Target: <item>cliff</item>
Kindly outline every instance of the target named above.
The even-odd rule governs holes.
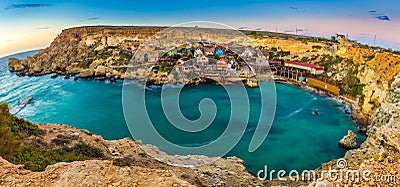
[[[366,140],[360,147],[360,148],[348,151],[343,158],[348,162],[344,172],[351,170],[356,171],[361,174],[367,171],[371,173],[368,177],[368,180],[364,179],[349,181],[350,180],[337,181],[335,182],[326,177],[324,182],[327,186],[331,185],[335,186],[355,186],[359,185],[376,186],[400,186],[400,179],[400,118],[400,74],[394,77],[381,106],[372,117],[372,122],[368,129],[367,134],[368,136]],[[326,170],[327,168],[338,169],[336,160],[325,164],[316,171]],[[312,186],[319,184],[315,182],[309,185]]]
[[[74,75],[82,72],[81,77],[93,77],[122,78],[125,69],[117,68],[111,68],[111,66],[120,66],[128,63],[132,56],[131,51],[136,48],[146,40],[164,28],[160,27],[114,27],[100,26],[98,27],[80,27],[63,30],[46,49],[41,50],[35,55],[24,60],[10,59],[8,66],[10,71],[19,72],[19,75],[35,75],[35,76],[53,73],[61,75],[70,74]],[[102,66],[97,70],[98,74],[95,71],[98,66]]]

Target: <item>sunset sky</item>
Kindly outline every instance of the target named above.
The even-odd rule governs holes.
[[[153,25],[168,26],[191,21],[210,21],[222,23],[237,28],[274,31],[294,34],[297,27],[298,34],[328,37],[337,33],[348,34],[350,38],[372,46],[376,34],[376,45],[397,50],[400,49],[400,1],[396,0],[342,0],[328,1],[306,0],[285,0],[275,1],[249,0],[213,1],[209,0],[193,1],[132,1],[76,0],[0,0],[0,57],[19,52],[46,47],[62,30],[66,28],[87,25]]]

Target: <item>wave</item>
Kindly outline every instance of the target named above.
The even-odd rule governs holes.
[[[181,144],[176,144],[183,147],[198,147],[206,145],[211,143],[215,141],[216,140],[210,140],[212,141],[207,141],[200,143],[195,143]]]
[[[285,118],[289,118],[297,114],[303,110],[303,108],[300,108],[298,109],[293,112],[292,112],[285,117]]]

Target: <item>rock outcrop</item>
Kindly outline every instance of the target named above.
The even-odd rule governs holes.
[[[353,149],[357,147],[357,143],[356,141],[357,137],[355,133],[350,130],[348,130],[348,134],[343,137],[339,142],[339,146],[340,146],[347,149]]]
[[[81,71],[79,75],[80,78],[92,78],[94,75],[94,71],[91,69],[85,69]]]
[[[124,167],[114,166],[111,161],[91,160],[83,161],[79,161],[71,163],[60,163],[47,167],[45,171],[37,173],[25,170],[20,166],[14,165],[5,160],[0,157],[0,185],[3,186],[82,186],[182,186],[194,187],[195,186],[186,181],[179,179],[171,170],[151,169],[140,167]]]
[[[8,69],[12,72],[23,72],[24,74],[37,76],[51,73],[66,74],[76,74],[84,69],[96,69],[96,67],[104,65],[99,76],[105,76],[106,73],[110,73],[110,77],[121,79],[121,74],[124,73],[122,69],[116,68],[111,68],[112,65],[119,66],[128,63],[131,57],[129,53],[136,48],[147,39],[164,28],[162,27],[120,27],[94,26],[92,27],[81,27],[66,29],[61,32],[54,40],[48,48],[41,50],[35,55],[24,60],[20,60],[13,58],[9,59]],[[120,53],[122,51],[127,53]]]
[[[10,58],[8,61],[8,67],[9,71],[14,72],[20,72],[25,70],[27,65],[26,62],[27,61],[22,61],[15,58]]]

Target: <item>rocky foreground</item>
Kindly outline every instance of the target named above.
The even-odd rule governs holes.
[[[165,160],[172,159],[177,160],[181,159],[186,161],[193,162],[205,161],[210,160],[207,164],[194,168],[172,166],[157,160],[150,156],[139,147],[140,142],[133,141],[127,138],[119,140],[108,141],[97,135],[92,134],[85,130],[81,130],[65,125],[57,125],[44,124],[38,125],[41,135],[35,136],[31,136],[26,139],[25,144],[43,149],[49,148],[54,149],[61,147],[72,147],[81,142],[98,149],[102,151],[104,155],[102,159],[58,163],[56,164],[47,166],[45,170],[41,172],[34,172],[24,169],[23,165],[15,165],[0,157],[0,186],[93,186],[269,186],[275,182],[261,181],[247,171],[242,160],[234,157],[225,159],[220,159],[212,163],[210,158],[203,156],[171,156],[161,152],[152,146],[146,147],[147,151],[160,152],[165,158]],[[62,141],[64,143],[54,143]]]

